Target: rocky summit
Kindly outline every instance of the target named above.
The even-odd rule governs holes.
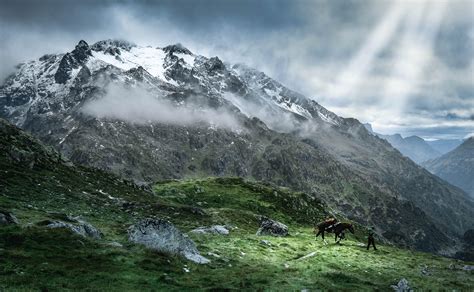
[[[125,41],[107,40],[90,45],[81,40],[71,52],[48,55],[19,65],[17,72],[10,76],[0,88],[0,116],[60,151],[63,158],[80,165],[101,169],[144,186],[159,180],[211,176],[237,176],[249,179],[265,181],[292,188],[322,199],[336,214],[342,214],[364,226],[373,226],[382,239],[401,245],[443,254],[454,254],[465,231],[474,225],[474,203],[465,193],[426,171],[404,156],[387,142],[372,134],[356,119],[339,117],[316,102],[317,97],[306,97],[288,88],[261,72],[242,64],[229,64],[217,57],[207,57],[196,54],[180,44],[156,48],[139,46]],[[36,163],[35,158],[24,157],[6,146],[11,158]]]

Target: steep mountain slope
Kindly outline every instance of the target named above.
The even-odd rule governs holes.
[[[329,214],[327,207],[315,196],[256,182],[249,182],[239,178],[211,178],[195,180],[161,182],[146,191],[101,171],[75,166],[63,159],[53,148],[42,145],[29,135],[0,119],[0,212],[11,212],[18,218],[19,224],[0,225],[0,290],[10,291],[25,290],[101,290],[135,291],[142,290],[226,290],[230,289],[259,290],[300,290],[306,288],[349,290],[387,289],[402,278],[407,278],[412,288],[423,290],[453,289],[470,290],[474,280],[467,268],[470,264],[432,255],[405,250],[382,244],[377,237],[378,251],[365,251],[364,228],[356,225],[356,232],[339,245],[332,243],[326,245],[320,240],[314,241],[313,224]],[[196,242],[200,252],[212,260],[206,265],[200,265],[175,256],[146,249],[127,240],[127,227],[146,217],[166,218]],[[49,220],[63,220],[77,216],[102,231],[102,237],[94,239],[80,236],[65,228],[46,228],[43,223]],[[259,226],[258,215],[265,215],[280,220],[289,226],[290,236],[281,238],[254,235]],[[227,235],[198,234],[191,232],[195,227],[224,224],[231,232]]]
[[[121,41],[102,41],[90,46],[82,40],[72,52],[62,55],[47,55],[19,66],[18,72],[9,78],[0,90],[0,115],[53,146],[74,162],[107,170],[142,183],[146,183],[165,178],[199,177],[210,175],[222,176],[233,175],[272,182],[317,195],[330,206],[363,224],[376,226],[380,234],[392,241],[425,250],[441,252],[452,244],[451,237],[461,236],[474,222],[474,204],[463,192],[445,183],[404,157],[387,142],[370,134],[357,120],[338,117],[314,101],[288,89],[263,73],[242,65],[224,64],[218,57],[208,58],[194,54],[180,44],[159,48],[141,47]]]
[[[387,140],[392,146],[396,148],[404,155],[408,157],[418,164],[433,158],[439,157],[442,154],[433,149],[426,141],[421,138],[417,136],[411,136],[404,138],[397,134],[395,135],[378,135],[382,138]]]
[[[427,141],[427,142],[431,147],[437,151],[442,154],[445,154],[453,150],[461,144],[463,143],[463,139],[439,139],[441,140]]]
[[[474,198],[474,137],[471,137],[455,149],[452,151],[434,160],[427,161],[424,165],[429,171],[456,186],[464,190]]]
[[[370,124],[364,124],[368,131],[376,135],[381,138],[386,140],[395,148],[400,151],[403,155],[408,157],[418,164],[420,164],[425,161],[436,158],[442,155],[442,154],[430,146],[429,142],[417,136],[411,136],[404,138],[399,134],[389,135],[384,135],[373,132]]]

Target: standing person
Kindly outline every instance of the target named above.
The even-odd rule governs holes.
[[[375,251],[376,249],[377,251],[376,245],[375,247],[374,233],[372,229],[370,229],[368,235],[368,241],[367,250],[369,250],[370,245],[372,245]]]

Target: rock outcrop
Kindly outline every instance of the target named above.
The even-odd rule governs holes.
[[[210,262],[210,260],[200,255],[194,242],[188,237],[180,231],[169,221],[161,219],[152,219],[148,218],[142,220],[134,225],[130,226],[128,230],[129,240],[132,242],[144,245],[151,249],[166,253],[180,255],[191,261],[201,264],[205,264]]]
[[[46,226],[48,228],[64,228],[69,230],[78,235],[85,237],[96,239],[100,239],[104,236],[101,231],[93,226],[89,223],[83,220],[78,217],[73,217],[67,216],[66,221],[58,220],[46,220],[38,223],[38,225]]]
[[[191,231],[191,232],[201,234],[214,234],[227,235],[229,234],[229,230],[224,226],[220,225],[212,225],[214,226],[206,227],[199,227]]]
[[[73,69],[77,69],[81,66],[85,64],[89,57],[92,56],[91,50],[89,46],[85,41],[81,40],[76,46],[74,50],[70,53],[66,53],[61,60],[57,71],[54,76],[56,83],[65,83],[72,76],[70,76]]]
[[[262,216],[260,220],[261,220],[260,227],[257,232],[256,234],[259,235],[264,235],[279,236],[283,237],[288,235],[288,227],[284,224],[280,222]]]
[[[413,291],[410,287],[408,281],[404,278],[403,278],[396,284],[398,285],[391,285],[391,287],[394,291],[401,292],[409,292]]]
[[[17,218],[11,213],[7,211],[1,210],[0,211],[0,226],[3,225],[18,224],[19,222]]]

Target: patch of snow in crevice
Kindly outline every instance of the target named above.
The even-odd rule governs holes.
[[[61,145],[67,138],[76,128],[76,126],[73,126],[73,128],[67,132],[67,134],[60,140],[59,145]]]
[[[318,111],[318,114],[321,119],[326,122],[334,125],[338,125],[340,124],[328,115],[323,114],[321,111]]]

